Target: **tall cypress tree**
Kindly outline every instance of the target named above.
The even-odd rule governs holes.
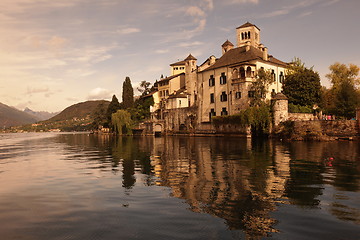
[[[118,112],[116,111],[120,109],[120,104],[116,96],[114,95],[113,94],[112,100],[108,106],[106,114],[107,121],[107,125],[110,125],[111,123],[111,117],[113,113]]]
[[[134,94],[133,89],[130,78],[128,77],[126,77],[124,82],[123,84],[122,101],[122,106],[126,109],[133,107],[134,103]]]

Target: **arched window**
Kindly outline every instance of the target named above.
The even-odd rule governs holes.
[[[251,68],[249,65],[246,70],[246,77],[249,78],[251,77]]]
[[[245,78],[245,71],[244,67],[240,67],[240,78],[243,79]]]
[[[244,38],[244,33],[242,31],[241,36],[242,41]]]
[[[239,78],[238,71],[235,67],[233,70],[232,77],[232,79],[236,79]]]
[[[250,31],[248,31],[248,39],[250,39]]]

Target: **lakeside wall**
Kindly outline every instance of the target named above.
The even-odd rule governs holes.
[[[358,125],[356,120],[332,120],[328,121],[324,120],[316,120],[314,121],[294,121],[293,127],[293,131],[290,138],[292,140],[334,140],[345,139],[352,140],[358,138],[359,134],[359,130]]]

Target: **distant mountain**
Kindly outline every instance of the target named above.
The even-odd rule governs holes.
[[[0,126],[1,128],[6,127],[17,126],[21,125],[34,123],[38,121],[39,120],[35,117],[27,113],[6,105],[2,103],[0,103]]]
[[[52,122],[57,121],[61,121],[77,119],[81,119],[92,118],[94,115],[99,106],[103,105],[102,106],[106,109],[110,102],[105,100],[99,100],[95,101],[89,101],[78,103],[68,107],[58,114],[51,118],[46,121]]]
[[[33,116],[37,119],[39,120],[37,121],[43,121],[49,119],[54,116],[58,114],[60,112],[55,113],[52,113],[44,111],[34,111],[28,108],[25,108],[24,112],[25,112]]]

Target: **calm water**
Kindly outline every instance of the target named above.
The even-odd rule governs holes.
[[[360,142],[286,143],[266,141],[254,141],[236,138],[199,138],[177,137],[158,138],[148,137],[141,138],[100,136],[84,134],[6,134],[0,135],[0,239],[193,239],[360,239]]]

